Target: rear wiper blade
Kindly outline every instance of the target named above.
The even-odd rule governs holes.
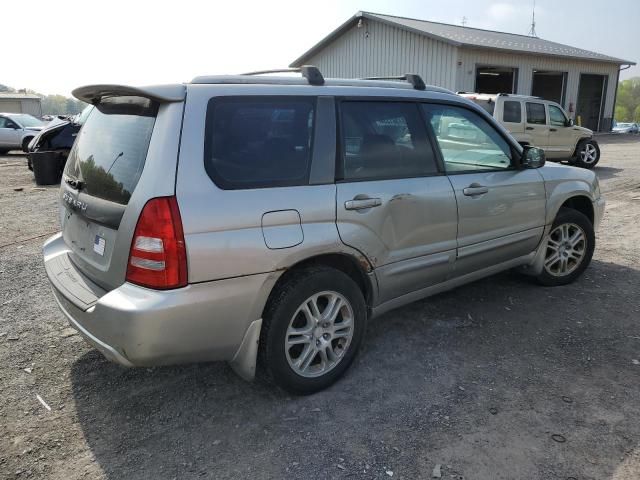
[[[64,180],[69,186],[79,191],[83,188],[84,184],[84,182],[74,179],[68,178]]]

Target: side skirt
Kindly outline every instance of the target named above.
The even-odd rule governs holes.
[[[443,282],[443,283],[412,292],[380,304],[372,309],[372,317],[381,315],[389,311],[403,306],[413,302],[457,287],[500,272],[509,269],[525,265],[531,265],[537,257],[538,250],[529,254],[480,270]],[[543,251],[546,249],[539,249]]]

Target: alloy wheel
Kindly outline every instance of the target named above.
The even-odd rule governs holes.
[[[324,291],[311,296],[300,305],[289,322],[285,338],[285,349],[287,361],[296,374],[309,378],[321,376],[335,368],[344,357],[352,340],[354,332],[354,314],[352,306],[344,296],[334,291]]]
[[[566,223],[558,226],[550,233],[548,238],[544,268],[551,275],[557,277],[567,276],[576,270],[582,262],[585,256],[587,249],[587,238],[583,229],[579,226],[573,223]]]
[[[586,143],[584,147],[580,152],[581,158],[584,163],[589,164],[593,163],[597,158],[597,151],[594,145],[590,143]]]

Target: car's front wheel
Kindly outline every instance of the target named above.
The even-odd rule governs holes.
[[[261,368],[277,385],[294,394],[310,394],[330,386],[345,372],[355,357],[364,335],[367,316],[365,301],[360,288],[349,276],[338,270],[326,267],[314,267],[294,273],[278,287],[264,312],[259,353]]]
[[[588,266],[592,258],[595,246],[595,235],[593,227],[589,219],[579,211],[567,208],[561,208],[552,226],[547,239],[543,271],[537,277],[538,281],[544,285],[553,286],[569,284],[578,278]]]
[[[572,164],[578,167],[589,169],[594,168],[599,161],[600,157],[600,151],[598,143],[592,139],[587,139],[580,141],[576,149],[575,155],[573,159]]]
[[[31,141],[34,138],[32,137],[25,137],[22,143],[22,148],[23,152],[28,153],[28,146]]]

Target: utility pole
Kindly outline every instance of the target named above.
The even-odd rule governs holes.
[[[468,17],[464,16],[462,18],[462,22],[461,22],[463,27],[466,27],[467,23],[468,23],[467,18]]]

